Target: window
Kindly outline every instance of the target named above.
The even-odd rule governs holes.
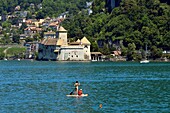
[[[84,48],[88,48],[88,46],[86,44]]]

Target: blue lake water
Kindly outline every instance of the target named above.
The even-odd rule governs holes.
[[[0,113],[48,113],[46,112],[54,113],[108,113],[133,112],[140,112],[165,113],[170,111],[170,63],[158,63],[140,64],[137,62],[57,62],[19,61],[0,61]],[[82,86],[78,87],[83,89],[83,93],[88,94],[90,96],[80,98],[66,97],[74,88],[74,82],[78,80]],[[102,104],[102,108],[98,108],[100,104]]]

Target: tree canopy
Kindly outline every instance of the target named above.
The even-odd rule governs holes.
[[[131,43],[134,47],[135,45],[135,50],[145,49],[145,45],[147,44],[149,49],[155,48],[154,50],[158,48],[164,50],[170,50],[170,6],[166,3],[161,3],[166,1],[154,0],[122,0],[119,6],[113,9],[111,13],[107,12],[105,5],[106,5],[105,2],[101,2],[101,0],[94,0],[92,7],[93,11],[92,15],[86,16],[82,12],[78,15],[77,15],[71,20],[64,21],[63,25],[67,28],[69,32],[68,32],[70,37],[76,37],[76,39],[78,35],[75,35],[75,32],[80,35],[84,35],[90,39],[88,40],[99,42],[99,46],[104,47],[104,43],[110,45],[107,47],[111,47],[118,42],[123,42],[122,46],[128,48]],[[97,50],[95,49],[93,48],[93,50]]]

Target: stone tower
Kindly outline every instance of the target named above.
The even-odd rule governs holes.
[[[58,29],[57,33],[57,37],[64,42],[63,43],[62,45],[68,45],[67,40],[67,30],[65,30],[61,25]]]

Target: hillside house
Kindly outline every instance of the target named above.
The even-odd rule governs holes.
[[[53,30],[57,30],[59,26],[59,23],[57,22],[52,22],[47,26]]]
[[[121,51],[112,51],[111,54],[113,57],[117,58],[121,56]]]
[[[24,35],[25,33],[26,37],[30,37],[33,38],[33,34],[34,35],[37,33],[41,33],[42,32],[42,28],[38,28],[34,26],[30,27],[28,27],[24,29]]]
[[[37,27],[40,27],[45,20],[44,19],[41,19],[39,20],[34,21],[31,23]]]
[[[26,47],[26,52],[25,56],[27,59],[31,59],[35,57],[34,53],[35,55],[35,52],[38,52],[39,45],[38,42],[34,41],[35,42],[28,42],[23,45]]]

